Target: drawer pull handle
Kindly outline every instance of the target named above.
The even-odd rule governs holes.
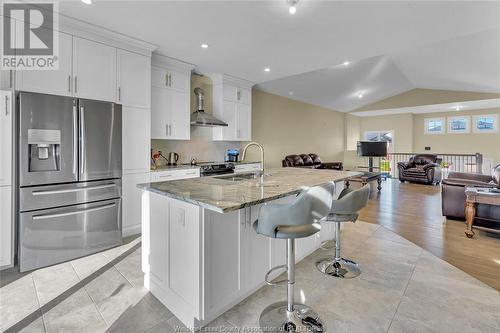
[[[90,187],[86,187],[69,189],[56,190],[36,191],[32,192],[32,195],[36,196],[40,195],[59,194],[69,193],[85,191],[90,190],[104,189],[107,188],[116,187],[116,184],[106,184],[108,185],[103,185]]]
[[[107,205],[93,208],[92,208],[81,210],[64,213],[56,214],[36,215],[31,218],[34,220],[39,220],[55,218],[83,214],[91,212],[98,211],[114,207],[116,206],[116,203],[115,203]]]

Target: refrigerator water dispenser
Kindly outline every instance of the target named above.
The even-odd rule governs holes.
[[[29,172],[52,171],[60,171],[60,162],[61,130],[55,130],[33,129],[28,129],[29,161]]]

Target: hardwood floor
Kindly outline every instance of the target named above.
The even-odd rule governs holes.
[[[441,198],[440,187],[406,183],[402,184],[397,180],[389,180],[383,182],[381,193],[377,193],[376,189],[372,188],[371,200],[366,208],[361,211],[359,219],[367,222],[380,224],[487,284],[500,291],[500,235],[475,230],[476,234],[472,240],[465,237],[465,222],[445,219],[441,214]]]

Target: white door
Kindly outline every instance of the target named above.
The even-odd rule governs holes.
[[[168,109],[170,122],[168,123],[169,129],[169,139],[186,140],[190,140],[190,120],[189,99],[187,95],[187,91],[179,91],[171,89],[167,89]]]
[[[151,122],[149,109],[136,108],[125,106],[122,109],[122,166],[124,174],[134,173],[149,172],[150,166],[150,144],[151,140],[150,127]]]
[[[221,120],[227,123],[228,125],[227,127],[223,127],[222,130],[223,136],[223,140],[230,141],[237,141],[237,125],[238,127],[237,118],[237,103],[228,101],[223,101],[223,116]]]
[[[237,136],[238,140],[243,141],[251,141],[251,115],[250,106],[245,104],[237,103],[237,122],[238,120]]]
[[[23,70],[17,71],[16,85],[18,90],[66,96],[72,96],[72,64],[73,42],[73,36],[59,32],[59,45],[58,66],[58,70]]]
[[[245,286],[248,287],[255,286],[263,282],[267,271],[271,268],[270,261],[271,247],[270,249],[271,243],[270,238],[257,234],[253,228],[253,224],[258,218],[259,210],[261,206],[257,205],[246,209],[246,217],[247,221],[243,231],[245,235],[244,237],[245,243],[243,250],[245,254],[245,259],[243,277],[245,280]]]
[[[142,190],[137,188],[137,184],[145,183],[149,182],[150,174],[146,173],[123,175],[122,180],[122,224],[123,238],[135,234],[139,234],[141,231],[141,202]]]
[[[12,201],[12,190],[11,186],[0,186],[0,267],[12,266]]]
[[[112,47],[99,43],[76,37],[74,37],[73,44],[73,89],[76,97],[106,101],[115,101],[116,83],[116,49]]]
[[[126,51],[119,49],[117,54],[118,64],[117,79],[118,91],[117,102],[130,107],[146,108],[150,108],[151,64],[151,58],[146,56]]]
[[[9,91],[0,91],[0,166],[0,186],[12,185],[12,176],[11,169],[13,156],[12,155],[12,93]]]
[[[169,139],[169,130],[168,125],[171,121],[170,117],[171,115],[169,111],[169,95],[166,89],[153,86],[151,96],[151,139]]]

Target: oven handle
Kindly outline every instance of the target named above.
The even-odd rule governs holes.
[[[85,209],[83,210],[75,211],[64,213],[54,214],[36,215],[31,218],[34,220],[41,220],[55,218],[83,214],[91,212],[98,211],[114,207],[116,206],[116,202],[111,204],[94,208]]]
[[[108,184],[106,185],[95,186],[89,187],[76,188],[68,189],[54,190],[34,191],[33,190],[32,195],[36,196],[40,195],[59,194],[69,193],[85,191],[90,190],[104,189],[107,188],[116,187],[116,184]]]

